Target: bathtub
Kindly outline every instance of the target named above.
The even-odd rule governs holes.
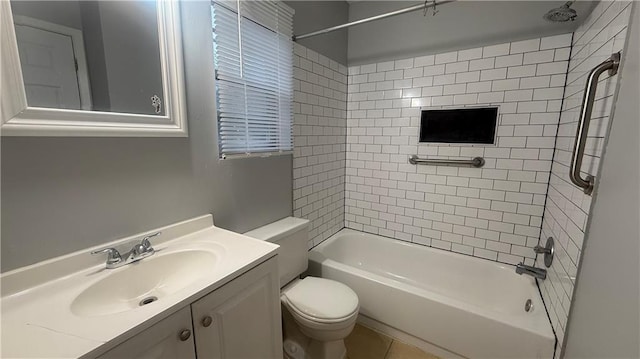
[[[349,285],[360,297],[360,316],[423,342],[430,347],[442,349],[435,354],[473,358],[552,358],[554,354],[555,338],[536,285],[532,278],[516,274],[512,266],[347,229],[343,229],[310,251],[309,274],[336,280]],[[534,306],[529,312],[525,312],[525,302],[530,299]]]

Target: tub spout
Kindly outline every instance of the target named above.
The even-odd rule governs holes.
[[[542,280],[546,279],[547,274],[547,270],[526,265],[523,263],[519,263],[516,267],[516,273],[522,275],[522,274],[526,274]]]

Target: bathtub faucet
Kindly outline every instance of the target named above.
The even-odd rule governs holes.
[[[547,274],[547,270],[527,265],[521,262],[516,267],[516,273],[522,275],[522,274],[526,274],[542,280],[546,279]]]

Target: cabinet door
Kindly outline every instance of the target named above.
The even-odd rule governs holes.
[[[97,358],[100,359],[150,358],[159,359],[185,359],[196,358],[195,354],[194,341],[192,333],[191,314],[190,307],[186,307],[159,322],[135,336],[129,339]]]
[[[282,339],[277,261],[274,257],[192,304],[193,317],[197,355],[199,359],[219,358],[230,359],[259,359],[282,359]]]

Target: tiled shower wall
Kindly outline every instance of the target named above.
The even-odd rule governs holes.
[[[568,34],[457,51],[359,66],[349,67],[347,139],[346,198],[346,227],[511,264],[523,261],[533,265],[534,253],[532,249],[538,242],[563,94],[572,36]],[[498,105],[500,112],[496,146],[418,144],[420,108],[466,107],[478,105]],[[414,154],[431,158],[468,159],[482,155],[487,162],[482,169],[447,166],[416,166],[408,163],[409,156]]]
[[[293,178],[294,185],[293,198],[294,216],[311,220],[309,247],[315,246],[344,227],[344,196],[345,176],[347,67],[298,44],[294,46],[294,118],[293,131],[294,135]]]
[[[569,165],[574,143],[581,102],[588,72],[599,63],[605,60],[614,52],[623,50],[625,42],[631,7],[631,2],[605,1],[599,3],[589,17],[574,34],[573,43],[566,88],[553,161],[549,188],[543,222],[541,238],[542,243],[550,236],[555,237],[556,251],[553,266],[549,268],[547,280],[541,282],[541,290],[560,344],[562,345],[586,227],[592,201],[592,197],[585,194],[569,180]],[[609,119],[614,101],[614,97],[619,75],[611,77],[604,73],[598,85],[598,89],[588,136],[586,154],[583,160],[583,177],[589,174],[597,176],[599,164],[609,127]],[[541,256],[537,261],[537,265],[544,268]]]

